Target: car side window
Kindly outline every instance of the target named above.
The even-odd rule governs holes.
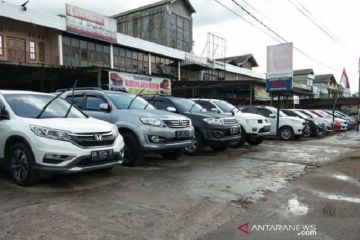
[[[97,96],[87,96],[86,99],[85,110],[92,111],[101,111],[100,106],[103,103],[107,103],[107,102],[104,98]]]
[[[259,114],[265,117],[270,117],[271,114],[273,114],[270,110],[263,108],[258,108],[257,110],[258,114]]]
[[[251,108],[247,107],[244,108],[243,109],[242,107],[241,112],[246,113],[254,113],[254,112]]]
[[[5,106],[1,100],[0,101],[0,109],[4,108]]]
[[[168,107],[176,107],[171,103],[172,102],[166,99],[157,99],[150,102],[155,106],[156,106],[157,109],[162,110],[167,110]]]
[[[80,95],[74,96],[72,98],[71,94],[70,96],[68,96],[67,95],[66,100],[71,103],[73,99],[73,104],[80,109],[83,109],[83,96],[78,96]]]
[[[199,100],[201,101],[195,101],[208,111],[210,111],[213,109],[211,108],[216,108],[216,106],[210,102],[209,101],[205,101]]]

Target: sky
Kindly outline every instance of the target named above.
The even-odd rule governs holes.
[[[358,91],[359,79],[360,34],[360,16],[358,12],[360,8],[360,1],[356,0],[331,1],[326,0],[235,0],[257,18],[273,30],[284,39],[294,43],[295,47],[301,51],[294,50],[294,69],[312,68],[316,74],[322,74],[333,73],[339,83],[344,67],[349,77],[351,89],[353,93]],[[205,48],[207,41],[207,32],[211,33],[226,39],[226,57],[252,53],[260,66],[254,70],[262,73],[266,72],[266,52],[267,46],[280,43],[269,36],[270,32],[253,19],[231,0],[217,0],[237,14],[230,12],[214,0],[190,0],[197,12],[193,16],[193,34],[194,46],[193,50],[195,54],[206,56]],[[65,13],[65,2],[107,15],[111,15],[152,3],[158,0],[95,0],[31,0],[27,7],[54,14]],[[20,4],[26,0],[6,0],[11,3]]]

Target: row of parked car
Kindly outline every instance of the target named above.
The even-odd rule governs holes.
[[[188,99],[162,95],[137,95],[116,91],[108,91],[96,88],[61,89],[52,94],[23,91],[0,91],[0,162],[10,174],[16,183],[23,186],[32,185],[44,177],[59,173],[71,173],[87,171],[107,171],[117,165],[134,166],[142,164],[146,153],[151,152],[160,153],[165,159],[176,159],[184,153],[191,155],[201,155],[207,145],[214,151],[223,151],[229,147],[236,148],[242,147],[246,142],[251,145],[259,145],[266,136],[275,135],[276,109],[269,107],[236,107],[225,101],[213,99]],[[316,136],[334,128],[328,125],[329,111],[285,110],[280,114],[280,135],[282,139],[289,140],[302,135]],[[344,118],[339,111],[335,119],[340,122],[339,129],[349,129],[348,125],[342,125]]]

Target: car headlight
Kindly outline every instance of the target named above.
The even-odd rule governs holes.
[[[114,125],[112,129],[112,132],[115,139],[119,136],[119,131],[116,125]]]
[[[166,125],[160,120],[156,118],[149,118],[143,117],[145,118],[140,118],[140,120],[143,124],[157,127],[166,127]]]
[[[204,121],[208,124],[214,126],[223,126],[224,124],[222,120],[221,119],[209,118],[205,118]]]
[[[30,129],[38,136],[47,138],[55,140],[68,141],[72,140],[71,139],[70,132],[43,127],[38,126],[30,125]]]
[[[245,121],[249,124],[257,124],[258,122],[258,120],[254,119],[248,119]]]

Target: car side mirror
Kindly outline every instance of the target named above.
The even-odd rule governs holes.
[[[177,112],[176,108],[172,107],[171,108],[170,106],[166,108],[167,111],[175,113]]]
[[[220,111],[216,108],[211,108],[211,112],[216,113],[220,113]]]
[[[109,112],[110,111],[110,107],[108,103],[101,103],[99,107],[100,110],[105,112]]]
[[[10,118],[8,111],[4,108],[6,107],[4,107],[0,109],[0,120],[9,120]]]
[[[272,118],[276,118],[276,115],[274,114],[269,114],[269,117]]]

